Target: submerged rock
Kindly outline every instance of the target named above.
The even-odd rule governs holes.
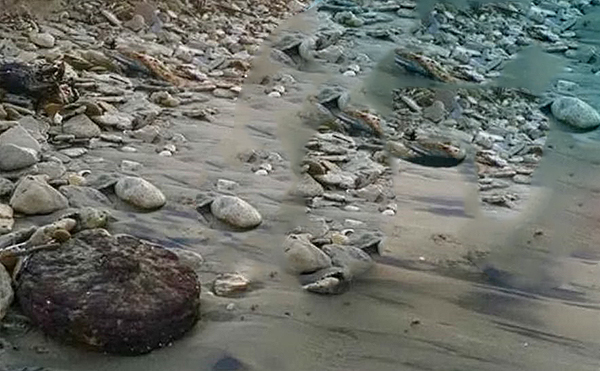
[[[199,318],[200,296],[200,286],[197,275],[192,269],[181,263],[175,254],[161,247],[128,235],[112,236],[102,228],[79,233],[59,249],[35,253],[25,262],[16,278],[16,290],[20,305],[25,314],[46,333],[61,340],[84,345],[96,350],[122,354],[142,354],[163,346],[180,337],[192,327]]]
[[[245,292],[248,288],[250,281],[245,277],[238,273],[226,273],[218,276],[214,281],[213,286],[213,290],[216,295],[221,296],[230,296]]]
[[[137,177],[123,177],[115,184],[115,193],[122,200],[142,209],[155,209],[163,206],[166,202],[166,198],[162,192],[156,187],[144,179]]]
[[[591,106],[585,102],[577,98],[571,97],[560,97],[553,102],[551,106],[551,112],[557,119],[565,123],[580,129],[589,129],[594,128],[600,125],[600,114]]]
[[[235,196],[220,196],[215,199],[210,206],[211,213],[218,219],[232,226],[244,229],[256,227],[262,222],[262,218],[259,212],[251,205],[245,201]]]
[[[48,214],[68,207],[68,200],[59,192],[48,184],[42,177],[36,176],[27,176],[19,182],[14,191],[10,203],[13,208],[17,212],[29,215]]]

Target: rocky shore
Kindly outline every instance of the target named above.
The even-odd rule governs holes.
[[[590,1],[482,4],[468,9],[450,4],[435,6],[427,18],[420,21],[416,3],[404,1],[352,2],[333,0],[314,3],[245,0],[224,4],[218,1],[112,2],[69,2],[42,19],[16,6],[0,23],[0,305],[5,330],[19,326],[20,313],[51,337],[109,353],[142,354],[168,345],[188,333],[201,337],[196,321],[212,323],[264,314],[256,300],[262,287],[337,296],[368,280],[375,266],[389,264],[389,233],[404,210],[396,188],[407,167],[443,177],[452,172],[475,185],[478,212],[506,218],[517,215],[535,191],[535,171],[551,147],[546,141],[551,130],[591,131],[600,126],[600,116],[592,103],[576,96],[577,84],[555,77],[567,59],[595,66],[596,53],[577,41],[574,28],[594,4]],[[457,269],[485,276],[491,274],[472,260],[488,252],[456,250]],[[441,232],[430,237],[439,246],[461,245]],[[529,76],[535,63],[549,70],[548,76]],[[290,317],[292,312],[276,307],[279,316]]]

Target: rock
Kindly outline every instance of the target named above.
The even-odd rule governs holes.
[[[111,12],[105,9],[101,9],[103,10],[100,10],[101,14],[113,25],[116,26],[120,26],[121,24],[120,20]]]
[[[577,98],[571,97],[561,97],[553,101],[551,108],[551,112],[557,119],[565,123],[580,129],[589,129],[594,128],[600,125],[600,114],[591,106],[585,102]]]
[[[38,163],[38,174],[44,174],[48,176],[49,180],[53,180],[61,178],[66,172],[66,167],[62,163],[55,161],[47,161]]]
[[[71,118],[67,121],[63,123],[62,129],[63,133],[75,135],[76,138],[90,138],[99,136],[101,132],[100,128],[90,119],[84,114],[80,114]]]
[[[333,245],[326,245],[322,247],[322,251],[328,255],[331,259],[333,266],[341,267],[345,270],[347,278],[355,277],[369,270],[374,264],[372,258],[366,253],[360,249],[353,246],[339,245],[331,244]]]
[[[133,355],[147,353],[154,349],[168,345],[192,328],[199,318],[200,298],[200,286],[196,273],[180,262],[176,255],[161,246],[147,243],[135,237],[126,235],[112,236],[102,228],[78,233],[59,249],[32,254],[24,264],[16,280],[16,292],[23,312],[46,333],[60,340],[82,344],[95,350],[112,353]]]
[[[432,105],[428,107],[423,110],[423,117],[428,119],[436,123],[441,121],[444,119],[445,115],[445,106],[443,102],[439,101],[434,101]]]
[[[120,179],[115,186],[115,193],[120,199],[142,209],[155,209],[163,206],[166,202],[166,198],[162,192],[156,187],[144,179],[137,177],[128,176]]]
[[[38,152],[41,150],[41,147],[37,140],[31,136],[27,130],[20,125],[17,125],[4,132],[0,135],[0,145],[8,144],[12,144],[20,147],[27,148],[34,150]]]
[[[131,134],[134,138],[139,139],[147,143],[153,143],[156,139],[159,136],[160,132],[159,128],[153,125],[149,125],[134,131]]]
[[[104,128],[115,128],[119,130],[131,130],[133,126],[132,119],[128,116],[124,114],[118,113],[105,112],[101,115],[92,116],[91,119],[94,122]]]
[[[60,150],[59,152],[69,157],[70,158],[77,158],[83,156],[89,151],[85,148],[81,147],[74,147],[72,148],[68,148]]]
[[[371,184],[355,191],[355,195],[366,200],[370,202],[376,202],[380,201],[383,197],[383,188],[379,185]]]
[[[310,242],[306,235],[297,235],[293,234],[288,236],[284,242],[284,252],[288,269],[292,272],[302,274],[315,272],[321,269],[330,267],[332,264],[330,257]]]
[[[13,209],[9,205],[1,204],[0,202],[0,235],[8,233],[12,231],[14,224],[13,213]]]
[[[237,182],[225,179],[218,179],[216,184],[218,192],[233,192],[240,186]]]
[[[219,88],[215,89],[214,89],[212,93],[214,97],[228,99],[233,99],[237,97],[238,93],[235,92],[228,89]]]
[[[66,185],[59,188],[60,193],[66,197],[71,207],[78,208],[89,206],[92,207],[106,207],[111,205],[110,200],[101,192],[91,187],[71,185]]]
[[[296,196],[307,198],[311,198],[323,195],[324,189],[322,185],[316,181],[313,177],[306,173],[302,175],[302,176],[295,188],[293,192]]]
[[[0,105],[0,120],[5,120],[8,116],[8,114],[2,105]]]
[[[204,258],[198,253],[190,250],[179,248],[170,248],[169,250],[177,255],[181,263],[187,266],[195,271],[198,271],[204,263]]]
[[[251,205],[238,197],[225,195],[216,198],[212,203],[210,207],[211,213],[218,219],[234,227],[245,229],[256,227],[262,222],[262,218],[259,212]]]
[[[213,283],[213,292],[218,296],[231,296],[245,292],[248,288],[250,281],[245,277],[238,273],[225,273],[217,276]]]
[[[92,207],[82,207],[82,208],[74,212],[63,215],[61,221],[65,220],[64,218],[75,221],[76,224],[74,225],[75,231],[78,231],[91,229],[104,228],[108,223],[110,217],[110,213],[105,210]],[[71,231],[71,229],[65,228]]]
[[[0,146],[0,171],[11,171],[25,168],[36,164],[38,160],[38,155],[37,151],[12,144],[4,144]]]
[[[323,269],[311,274],[299,276],[304,289],[310,292],[321,294],[334,295],[343,293],[349,288],[349,280],[347,280],[343,269],[339,267],[331,267]]]
[[[0,177],[0,198],[10,197],[14,189],[14,184],[9,180],[5,178]]]
[[[179,99],[175,98],[165,91],[161,91],[163,92],[157,92],[153,93],[150,97],[151,101],[160,105],[167,107],[176,107],[180,105],[180,103]]]
[[[44,177],[28,175],[23,178],[17,185],[10,200],[10,204],[15,211],[28,215],[48,214],[58,210],[64,209],[69,206],[68,201],[61,193],[46,183]]]
[[[4,317],[8,309],[12,303],[14,298],[14,293],[11,284],[11,278],[4,265],[0,264],[0,322]]]
[[[144,17],[142,15],[136,14],[128,21],[124,23],[124,26],[130,29],[135,32],[137,32],[143,29],[146,25]]]
[[[122,160],[120,167],[121,171],[131,173],[139,171],[143,166],[142,164],[134,161],[124,160]]]
[[[29,37],[31,42],[40,47],[45,48],[50,48],[54,47],[55,43],[55,37],[48,33],[31,33]]]

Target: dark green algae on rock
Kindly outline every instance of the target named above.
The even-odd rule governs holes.
[[[82,345],[93,350],[126,355],[143,354],[167,345],[182,336],[193,327],[200,317],[200,284],[195,272],[181,262],[175,254],[164,248],[128,235],[112,236],[102,228],[80,232],[58,249],[51,251],[41,251],[34,254],[25,261],[16,278],[16,294],[23,312],[48,335],[69,343]]]

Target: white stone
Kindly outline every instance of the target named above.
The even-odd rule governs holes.
[[[557,119],[565,123],[580,129],[589,129],[594,128],[600,125],[600,114],[591,106],[585,102],[577,98],[571,97],[560,97],[553,102],[551,106],[551,112]]]
[[[210,208],[213,215],[218,219],[226,223],[235,227],[244,229],[256,227],[262,222],[262,218],[259,212],[251,205],[238,197],[225,195],[216,198],[212,203]]]
[[[161,207],[166,203],[166,198],[162,192],[155,186],[149,182],[139,177],[128,176],[120,179],[115,186],[115,193],[121,200],[143,209],[155,209]]]

